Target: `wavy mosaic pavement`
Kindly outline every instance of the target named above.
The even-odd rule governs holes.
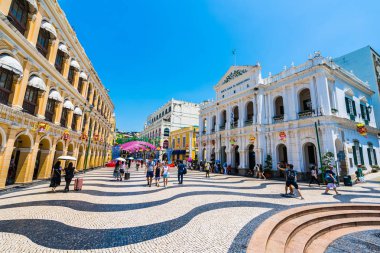
[[[65,193],[61,192],[51,193],[47,183],[0,195],[0,252],[65,252],[70,249],[80,252],[103,252],[108,249],[114,252],[244,252],[255,227],[275,213],[291,207],[321,203],[346,202],[380,202],[378,194],[380,188],[378,180],[350,188],[343,187],[341,196],[321,195],[322,190],[317,187],[307,188],[303,187],[306,200],[302,201],[296,198],[286,199],[279,196],[283,191],[283,183],[276,181],[264,181],[248,178],[215,174],[209,179],[205,179],[203,173],[190,171],[186,176],[184,185],[177,185],[176,174],[172,172],[168,188],[145,187],[144,172],[131,170],[131,181],[119,182],[112,179],[112,170],[106,168],[86,173],[83,191]]]

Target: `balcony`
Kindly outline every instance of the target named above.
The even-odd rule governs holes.
[[[312,110],[306,110],[308,111],[299,112],[298,115],[299,119],[307,118],[312,117]]]
[[[253,119],[249,119],[244,122],[244,126],[249,126],[253,125]]]
[[[277,123],[285,121],[284,120],[284,115],[283,114],[281,115],[277,115],[273,117],[274,124],[275,123]]]

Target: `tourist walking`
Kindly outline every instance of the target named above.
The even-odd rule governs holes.
[[[72,162],[71,161],[66,169],[65,167],[65,177],[66,185],[64,191],[67,192],[69,191],[69,187],[73,178],[74,178],[75,167],[74,167]]]
[[[186,168],[182,161],[179,161],[178,170],[178,180],[179,184],[183,184],[183,179],[185,173],[186,175]]]
[[[120,170],[118,171],[120,171],[119,175],[120,181],[122,181],[125,175],[126,165],[124,161],[123,160],[120,166]]]
[[[159,187],[160,178],[161,174],[162,163],[159,161],[157,161],[157,165],[154,170],[155,180],[156,186]]]
[[[225,175],[227,175],[227,164],[225,161],[223,164],[223,170]]]
[[[164,187],[166,188],[168,184],[169,172],[169,167],[166,162],[163,165],[161,173],[162,173]]]
[[[309,183],[309,187],[311,187],[311,184],[314,182],[320,186],[320,183],[318,179],[318,174],[315,166],[313,165],[311,168],[310,173],[311,171],[311,175]]]
[[[61,162],[59,161],[57,161],[53,167],[52,169],[52,173],[50,187],[52,187],[52,191],[55,192],[56,187],[60,185],[61,181],[61,171],[62,173]]]
[[[117,161],[115,165],[115,166],[114,170],[113,175],[117,182],[118,180],[119,182],[120,174],[120,161]]]
[[[208,162],[206,162],[205,165],[206,178],[210,178],[210,163]]]
[[[328,167],[325,173],[324,177],[327,184],[324,194],[328,194],[329,190],[333,189],[335,191],[336,195],[340,195],[340,193],[338,193],[336,183],[337,181],[335,177],[335,173],[332,171],[333,167],[332,165],[328,165]]]
[[[153,162],[153,157],[150,157],[146,165],[146,174],[147,182],[147,186],[151,187],[152,182],[154,174],[154,170],[156,165],[154,161]]]
[[[287,195],[288,189],[291,185],[292,186],[298,191],[298,193],[302,200],[304,199],[302,195],[299,187],[297,181],[297,171],[294,170],[294,166],[291,164],[289,164],[288,167],[289,168],[285,170],[286,182],[285,191],[285,195]]]
[[[262,179],[266,180],[266,177],[265,177],[262,164],[259,164],[258,169],[258,175],[259,179],[264,178]]]

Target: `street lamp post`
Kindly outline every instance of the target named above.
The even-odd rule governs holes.
[[[89,152],[90,147],[91,143],[91,139],[92,129],[91,119],[89,119],[90,121],[89,125],[88,140],[88,145],[87,145],[85,158],[84,165],[84,174],[86,171],[87,167],[87,163]],[[93,105],[90,105],[90,110],[87,112],[90,112],[90,117],[91,115],[91,113],[94,107]]]

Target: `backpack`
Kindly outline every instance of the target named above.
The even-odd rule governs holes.
[[[292,170],[288,170],[287,173],[287,181],[295,181],[296,175],[296,171]]]

